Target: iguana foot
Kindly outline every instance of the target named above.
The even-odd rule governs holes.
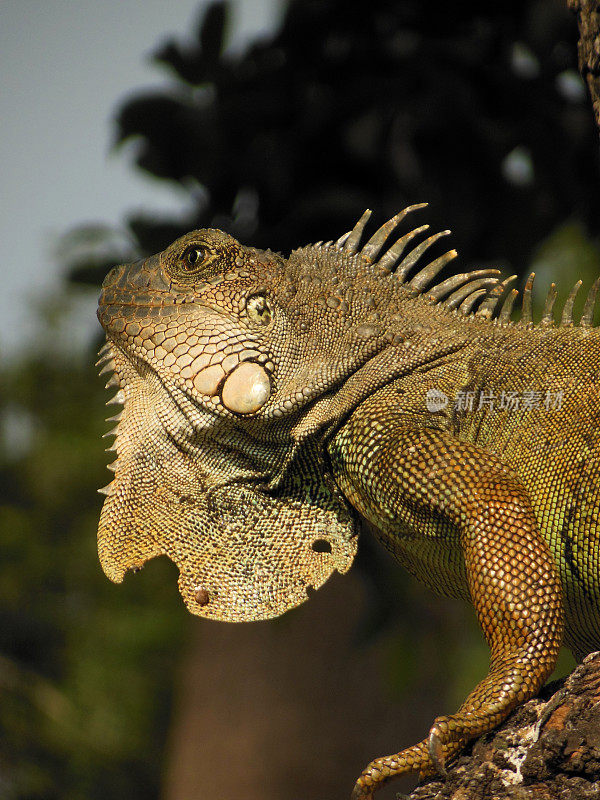
[[[376,759],[369,763],[361,774],[356,783],[351,796],[351,800],[372,800],[374,792],[391,780],[402,775],[418,771],[420,779],[434,776],[437,772],[446,777],[445,764],[457,755],[464,745],[458,742],[445,743],[434,724],[430,733],[429,738],[396,754]]]

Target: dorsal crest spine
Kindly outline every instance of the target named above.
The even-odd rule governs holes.
[[[412,241],[430,228],[426,224],[410,230],[384,249],[390,237],[409,213],[427,207],[427,202],[406,207],[386,222],[361,246],[361,240],[372,212],[367,208],[351,230],[340,237],[336,242],[318,243],[319,248],[332,248],[366,262],[374,273],[383,277],[390,275],[414,294],[423,294],[433,304],[440,304],[466,317],[491,320],[500,325],[516,324],[525,327],[551,327],[555,325],[553,310],[558,291],[554,283],[549,288],[540,322],[534,325],[532,310],[532,295],[535,273],[529,275],[522,294],[521,315],[515,323],[511,322],[512,311],[519,292],[515,289],[506,290],[515,279],[515,274],[500,281],[500,270],[493,268],[484,268],[456,274],[438,283],[431,284],[445,266],[457,257],[457,251],[452,249],[423,266],[415,275],[409,276],[428,249],[450,231],[446,230],[431,235],[406,252]],[[592,326],[596,300],[600,284],[600,276],[589,290],[579,324],[583,328]],[[575,324],[573,320],[573,304],[583,281],[578,281],[569,293],[562,310],[559,327],[571,327]]]

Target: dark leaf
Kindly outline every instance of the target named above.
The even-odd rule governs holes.
[[[200,23],[198,34],[202,54],[207,64],[216,64],[219,60],[220,55],[223,49],[228,7],[224,2],[218,2],[210,5],[206,11]]]

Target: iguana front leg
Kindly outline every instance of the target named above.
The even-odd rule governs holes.
[[[401,558],[406,551],[408,567],[431,586],[436,584],[435,574],[423,575],[434,568],[437,548],[440,573],[447,572],[453,537],[464,558],[464,571],[455,570],[456,581],[466,580],[468,592],[491,650],[491,668],[454,715],[436,718],[427,739],[394,755],[373,760],[362,773],[353,791],[353,800],[370,798],[373,792],[389,779],[415,770],[425,775],[444,768],[444,763],[455,757],[470,739],[492,729],[516,706],[536,694],[554,667],[562,639],[562,597],[557,571],[548,546],[542,538],[526,492],[512,471],[483,449],[461,441],[441,430],[374,425],[372,420],[357,428],[351,423],[337,437],[331,451],[337,479],[353,504],[378,528],[385,544]],[[420,546],[427,555],[422,568],[417,565]]]

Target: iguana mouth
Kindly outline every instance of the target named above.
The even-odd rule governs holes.
[[[118,283],[127,283],[127,272],[120,276],[119,268],[103,290],[98,310],[98,317],[108,336],[135,366],[136,359],[160,373],[164,372],[163,381],[179,387],[195,402],[210,410],[217,408],[221,414],[247,415],[254,414],[268,402],[275,389],[275,360],[266,347],[249,332],[241,329],[237,320],[209,302],[203,302],[197,293],[186,293],[167,303],[162,301],[162,295],[151,296],[143,292],[135,297]],[[177,328],[177,322],[185,314],[190,323]]]

